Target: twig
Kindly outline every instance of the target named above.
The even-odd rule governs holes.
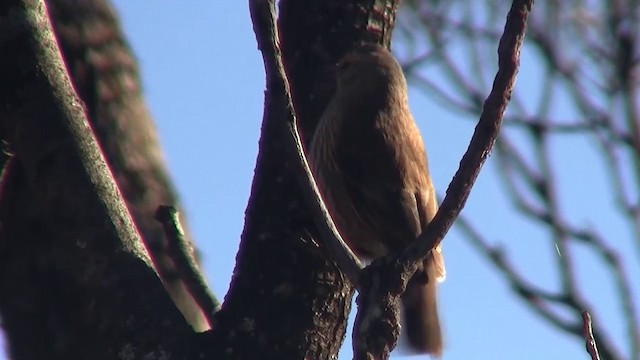
[[[356,358],[369,358],[382,359],[387,358],[397,339],[393,330],[383,336],[388,336],[386,343],[381,343],[381,336],[374,331],[394,326],[397,321],[397,301],[412,274],[416,271],[418,265],[434,247],[438,245],[461,211],[467,199],[473,184],[498,135],[503,115],[512,92],[519,64],[519,58],[529,12],[532,6],[532,0],[514,0],[506,22],[505,29],[498,48],[498,62],[499,68],[493,84],[493,89],[484,104],[483,111],[468,148],[461,161],[460,166],[449,187],[445,198],[437,214],[418,238],[398,256],[390,256],[376,261],[364,271],[361,277],[361,288],[367,290],[361,292],[358,298],[359,309],[354,330],[354,352]]]
[[[358,278],[363,265],[341,237],[327,209],[322,200],[304,153],[297,126],[296,114],[291,97],[290,86],[284,68],[278,41],[277,29],[275,23],[275,5],[273,0],[250,0],[250,11],[258,46],[262,53],[265,69],[267,90],[265,96],[265,118],[269,117],[270,121],[282,122],[282,128],[289,132],[285,137],[288,149],[294,158],[292,160],[296,177],[304,196],[304,200],[310,210],[321,237],[340,269],[354,285],[358,285]]]
[[[600,356],[598,350],[596,342],[593,335],[592,326],[592,320],[590,315],[588,311],[582,311],[583,326],[583,330],[584,338],[586,342],[586,350],[590,355],[592,360],[600,360]]]
[[[625,49],[603,39],[622,40],[638,21],[629,11],[610,17],[606,10],[615,11],[617,5],[627,3],[609,0],[610,6],[599,13],[591,13],[569,18],[560,16],[564,2],[552,1],[533,13],[529,21],[528,40],[531,46],[540,50],[539,61],[545,65],[539,70],[545,84],[538,92],[543,100],[530,115],[528,107],[517,107],[517,93],[511,101],[509,113],[503,121],[503,126],[517,128],[513,135],[543,133],[553,137],[559,134],[575,134],[590,142],[593,136],[601,148],[600,155],[604,157],[603,165],[610,167],[611,186],[622,217],[632,226],[630,234],[638,240],[640,212],[629,185],[634,182],[627,175],[633,176],[634,152],[632,135],[628,125],[629,111],[625,103],[628,90],[624,85],[634,82],[629,80],[627,53],[616,54],[616,50]],[[577,241],[587,245],[602,259],[616,281],[629,339],[629,354],[639,354],[638,319],[628,276],[624,271],[624,254],[618,254],[596,231],[571,225],[570,219],[558,212],[550,210],[550,202],[545,199],[551,179],[530,171],[524,156],[533,159],[530,155],[540,143],[521,142],[515,146],[510,145],[508,139],[514,137],[511,133],[501,135],[496,142],[494,149],[510,200],[526,219],[555,233],[561,233],[568,237],[567,241]],[[583,339],[581,312],[590,310],[582,296],[564,291],[558,293],[558,302],[554,304],[523,287],[512,282],[520,275],[508,273],[518,269],[501,267],[496,261],[508,261],[508,255],[485,240],[478,246],[478,240],[467,232],[466,238],[510,281],[516,295],[557,329]],[[465,42],[474,42],[469,37],[468,27],[483,28],[475,23],[461,24],[457,22],[458,15],[427,13],[414,33],[429,33],[428,29],[436,24],[441,29],[433,36]],[[555,41],[550,26],[556,30],[573,28],[593,29],[593,22],[600,13],[607,21],[583,41]],[[605,334],[606,325],[595,320],[594,333],[598,341],[599,353],[606,359],[626,358]],[[566,119],[558,118],[557,104],[551,104],[558,90],[569,95],[575,109]],[[448,73],[446,81],[436,84],[439,89],[451,88],[448,83],[457,84],[458,79]],[[416,67],[408,78],[421,77],[420,69]],[[568,319],[566,311],[558,312],[560,305],[569,309],[572,317]],[[431,40],[436,49],[451,51],[446,48],[438,48],[438,38]],[[484,27],[493,28],[494,21],[486,20]],[[524,97],[529,100],[534,100],[529,89]],[[457,107],[457,111],[468,112],[468,107]],[[458,98],[469,99],[475,94],[463,95]],[[456,223],[464,229],[462,216]],[[448,63],[435,65],[446,70]],[[581,152],[577,159],[585,158]],[[466,74],[471,78],[475,72]],[[473,228],[474,234],[481,233]]]
[[[580,313],[589,307],[586,302],[579,294],[567,292],[566,289],[558,293],[553,293],[531,283],[523,277],[500,249],[490,244],[488,240],[462,215],[456,222],[459,229],[463,231],[470,242],[478,251],[483,256],[491,262],[506,279],[516,294],[539,316],[557,328],[569,334],[582,337],[582,322],[577,319],[568,320],[564,313],[558,312],[559,307],[564,307],[573,312]],[[622,304],[630,314],[635,314],[635,309],[631,302],[631,295],[626,293],[629,289],[625,277],[619,274],[621,264],[616,260],[616,264],[611,264],[614,276],[618,282],[619,289],[623,295]],[[602,329],[596,328],[594,332],[598,335],[600,346],[599,352],[607,359],[619,359],[623,358],[615,348]],[[611,252],[604,245],[599,243],[598,235],[590,233],[573,235],[574,237],[581,236],[585,239],[580,239],[593,247],[595,251],[606,259],[604,252]],[[631,315],[628,324],[633,324],[635,316]]]
[[[564,306],[571,307],[570,299],[563,293],[551,292],[533,284],[523,277],[509,260],[502,249],[496,246],[492,246],[474,226],[462,215],[457,221],[458,228],[463,231],[474,247],[494,265],[507,280],[509,284],[516,294],[534,311],[541,317],[548,321],[560,329],[572,334],[579,328],[575,321],[569,321],[563,318],[557,311],[558,306]]]
[[[498,135],[503,115],[512,92],[519,64],[520,49],[524,36],[527,18],[532,5],[532,0],[514,0],[505,25],[505,30],[498,49],[499,67],[491,92],[484,104],[483,111],[468,148],[461,161],[460,166],[448,188],[444,199],[439,210],[434,218],[428,225],[423,233],[403,253],[400,259],[405,265],[422,260],[430,250],[438,245],[464,206],[474,183],[484,162],[489,155],[492,147]]]
[[[220,304],[216,297],[211,292],[204,279],[195,259],[192,246],[186,238],[179,219],[179,213],[174,206],[163,205],[158,207],[155,216],[156,220],[162,225],[168,242],[168,255],[174,263],[178,272],[179,276],[185,284],[189,292],[203,312],[211,328],[213,328],[213,315],[220,309]]]

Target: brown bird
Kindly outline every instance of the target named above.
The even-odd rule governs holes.
[[[438,206],[428,169],[426,154],[421,136],[409,110],[406,80],[400,66],[390,52],[377,44],[359,45],[342,58],[337,67],[337,88],[316,129],[311,144],[309,160],[323,198],[341,235],[358,255],[365,258],[375,258],[401,249],[418,236],[435,215]],[[412,277],[402,298],[404,309],[404,321],[409,342],[413,350],[438,356],[442,353],[442,337],[436,304],[436,282],[444,280],[445,272],[444,261],[439,246],[426,259],[422,268]]]

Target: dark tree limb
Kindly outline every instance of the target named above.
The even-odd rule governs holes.
[[[0,59],[0,77],[5,85],[1,88],[0,136],[10,144],[15,160],[2,184],[3,199],[0,214],[3,226],[1,239],[14,236],[18,240],[28,226],[36,225],[39,236],[23,238],[32,242],[26,254],[20,244],[2,243],[6,247],[1,260],[2,271],[12,269],[14,278],[3,278],[1,284],[0,307],[16,296],[25,296],[26,305],[44,295],[51,312],[42,315],[42,331],[48,334],[49,357],[109,359],[120,356],[155,358],[185,351],[189,345],[192,332],[166,293],[154,270],[102,156],[86,119],[82,105],[72,88],[54,38],[44,2],[29,0],[4,1],[0,8],[2,14],[0,52],[11,55]],[[15,218],[15,201],[32,200],[29,212],[37,213],[42,222],[37,224],[24,224],[22,218]],[[26,276],[28,281],[40,283],[35,294],[15,294],[12,287],[21,276]],[[16,333],[14,328],[8,335],[10,344]],[[16,263],[28,264],[24,271]]]
[[[344,336],[353,288],[351,282],[339,271],[326,246],[320,239],[312,215],[304,202],[304,194],[297,180],[299,161],[291,155],[291,135],[287,130],[286,109],[277,104],[287,104],[283,99],[275,103],[266,98],[258,158],[241,242],[231,286],[220,311],[216,315],[215,337],[219,336],[224,344],[239,344],[239,357],[330,359],[336,357]],[[357,42],[370,41],[388,45],[395,16],[397,1],[361,0],[352,2],[317,0],[306,1],[282,0],[279,4],[278,31],[282,56],[298,118],[299,132],[304,146],[311,137],[313,129],[332,93],[333,79],[331,72],[337,59]],[[273,343],[284,344],[278,347],[269,346]],[[285,314],[276,318],[272,314]]]
[[[277,37],[274,1],[254,0],[249,3],[258,46],[263,55],[267,86],[265,102],[270,105],[265,116],[274,118],[274,121],[280,121],[287,125],[284,129],[288,130],[285,137],[291,158],[296,168],[296,178],[301,189],[307,206],[311,211],[315,224],[318,229],[323,242],[329,249],[339,268],[356,287],[358,278],[363,265],[341,237],[322,199],[305,156],[298,130],[295,108],[291,98],[290,85],[285,72]]]
[[[463,207],[473,184],[498,135],[503,115],[512,92],[519,63],[519,57],[526,27],[526,21],[533,2],[515,0],[512,4],[498,50],[498,61],[499,69],[494,81],[493,88],[484,105],[483,111],[467,151],[461,161],[460,166],[449,187],[444,200],[437,214],[424,231],[412,244],[399,255],[387,257],[373,263],[370,267],[366,268],[362,276],[362,291],[358,298],[359,310],[354,331],[354,350],[357,359],[386,359],[397,340],[397,331],[382,332],[385,341],[381,341],[381,332],[397,325],[397,309],[398,297],[404,289],[410,277],[416,270],[420,262],[442,239]]]
[[[178,208],[180,202],[171,181],[153,120],[144,100],[138,65],[121,29],[116,12],[108,0],[46,0],[52,25],[73,86],[85,106],[85,110],[92,129],[127,207],[166,289],[187,320],[196,331],[203,331],[209,328],[205,318],[180,278],[168,253],[168,246],[161,226],[154,218],[155,210],[162,204],[177,204]],[[181,209],[183,227],[187,240],[191,241],[183,209]]]

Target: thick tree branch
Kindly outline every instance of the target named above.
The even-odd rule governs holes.
[[[287,100],[282,97],[275,102],[266,97],[258,158],[233,279],[221,310],[217,313],[215,335],[223,338],[222,343],[243,344],[240,355],[276,358],[335,358],[343,338],[353,289],[351,283],[337,267],[326,244],[319,237],[310,209],[305,203],[303,190],[296,178],[300,168],[298,159],[291,155],[291,139],[286,120]],[[326,70],[346,50],[356,43],[364,40],[388,43],[391,27],[395,18],[395,0],[361,0],[354,2],[315,0],[310,1],[282,0],[279,4],[278,27],[281,32],[278,39],[299,118],[297,124],[303,141],[310,139],[313,128],[331,94],[331,88],[324,85],[334,82]],[[275,319],[273,315],[281,311],[287,315]],[[272,342],[283,343],[279,347],[269,346]],[[264,31],[275,31],[273,27]],[[273,85],[267,81],[268,89]],[[252,342],[256,346],[245,346]]]
[[[4,2],[0,9],[3,39],[0,43],[0,52],[7,55],[0,62],[0,78],[7,80],[0,93],[3,102],[0,114],[0,136],[10,143],[16,162],[2,185],[4,194],[13,197],[25,190],[12,191],[11,187],[20,183],[23,177],[33,200],[33,210],[39,212],[44,220],[41,244],[33,244],[33,257],[46,248],[50,251],[47,265],[41,263],[38,276],[47,276],[59,287],[49,300],[51,308],[62,307],[74,322],[60,322],[53,332],[57,336],[76,335],[66,340],[77,343],[75,356],[100,359],[117,357],[125,352],[135,358],[167,356],[184,349],[192,332],[167,295],[152,266],[98,147],[84,114],[82,104],[73,91],[53,35],[44,2],[31,0]],[[3,200],[3,236],[18,229],[16,223],[7,220],[11,215],[10,203]],[[5,253],[4,265],[16,260],[19,253]],[[75,326],[91,330],[82,335],[68,331]],[[3,288],[9,284],[3,279]]]
[[[172,184],[154,122],[144,100],[138,65],[121,29],[116,12],[109,0],[46,0],[54,32],[73,85],[80,99],[84,102],[86,114],[97,141],[156,269],[170,295],[187,320],[197,332],[209,329],[206,319],[180,279],[168,252],[167,244],[162,227],[153,217],[160,204],[175,204],[180,208],[180,202]],[[187,240],[191,241],[184,210],[181,209],[183,229]]]
[[[285,136],[291,157],[295,159],[296,175],[299,185],[303,192],[305,202],[312,212],[315,223],[322,237],[323,242],[327,245],[342,272],[348,277],[353,284],[357,284],[359,273],[364,266],[342,239],[321,197],[306,159],[298,131],[295,109],[291,98],[290,85],[285,72],[280,49],[278,45],[278,37],[275,22],[275,5],[274,1],[254,0],[249,3],[259,49],[262,51],[267,81],[266,102],[270,111],[265,112],[265,117],[269,117],[285,125],[289,133]]]

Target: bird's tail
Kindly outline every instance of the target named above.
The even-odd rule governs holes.
[[[443,343],[437,307],[437,283],[436,279],[437,271],[432,254],[425,261],[424,267],[423,271],[419,270],[412,278],[408,284],[405,292],[402,297],[402,301],[404,308],[404,316],[405,332],[411,350],[421,353],[427,353],[439,358],[443,347]]]

